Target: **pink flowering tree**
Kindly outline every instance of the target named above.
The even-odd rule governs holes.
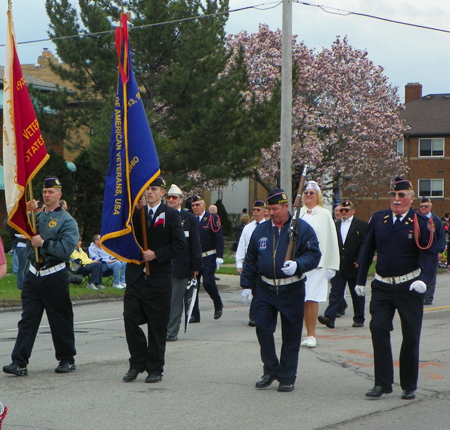
[[[392,87],[383,73],[383,68],[375,66],[368,58],[368,53],[351,47],[346,38],[337,38],[330,49],[323,49],[319,54],[306,48],[304,44],[298,42],[293,36],[293,126],[292,133],[293,181],[297,182],[304,163],[309,165],[308,177],[318,181],[324,190],[345,190],[353,195],[362,195],[370,193],[375,185],[386,185],[395,174],[405,174],[407,168],[403,160],[395,155],[395,142],[401,138],[404,127],[399,115],[401,107],[396,88]],[[243,47],[248,74],[248,85],[247,98],[263,102],[279,95],[279,84],[281,73],[281,31],[272,31],[265,25],[260,25],[259,33],[249,34],[244,31],[236,35],[227,36],[227,49],[232,54],[227,67],[232,67],[235,56]],[[280,142],[274,142],[272,147],[261,150],[261,161],[254,169],[253,176],[268,189],[278,183]]]

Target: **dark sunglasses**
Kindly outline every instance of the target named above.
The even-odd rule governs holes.
[[[423,205],[419,205],[420,208],[427,208],[431,207],[431,205],[427,205],[425,204]]]
[[[316,193],[313,191],[306,191],[305,190],[304,195],[313,195]]]
[[[176,200],[180,197],[176,196],[167,196],[166,199],[169,200]]]
[[[192,207],[199,206],[202,204],[200,203],[192,203],[191,205]]]
[[[403,198],[410,194],[408,194],[403,192],[399,192],[397,193],[392,191],[388,193],[388,196],[392,198],[395,198],[397,195],[399,198]]]
[[[338,210],[342,213],[345,212],[348,212],[352,209],[346,208],[342,208]]]

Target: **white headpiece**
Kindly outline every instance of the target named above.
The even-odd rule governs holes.
[[[321,191],[319,185],[314,181],[308,181],[305,190],[315,189],[313,190]]]
[[[177,185],[173,184],[172,184],[167,194],[168,195],[176,194],[181,196],[182,198],[183,196],[183,192],[181,190]]]

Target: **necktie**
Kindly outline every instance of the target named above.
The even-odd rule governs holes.
[[[153,217],[154,213],[152,209],[150,209],[147,215],[147,223],[148,227],[150,227]]]
[[[397,215],[395,216],[396,218],[394,225],[394,226],[398,226],[401,222],[401,215]]]
[[[198,217],[198,221],[200,224],[201,220],[201,216]]]

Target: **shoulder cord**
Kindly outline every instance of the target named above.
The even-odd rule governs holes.
[[[216,233],[220,230],[221,226],[220,223],[220,219],[218,219],[217,227],[215,227],[214,219],[212,215],[210,214],[208,222],[212,231],[215,233]]]
[[[416,243],[419,249],[424,250],[426,250],[430,248],[433,242],[433,238],[435,229],[434,224],[432,217],[430,217],[428,222],[430,231],[430,237],[428,243],[426,247],[422,247],[420,244],[420,228],[418,220],[417,214],[415,214],[413,224],[414,222],[414,235]]]

